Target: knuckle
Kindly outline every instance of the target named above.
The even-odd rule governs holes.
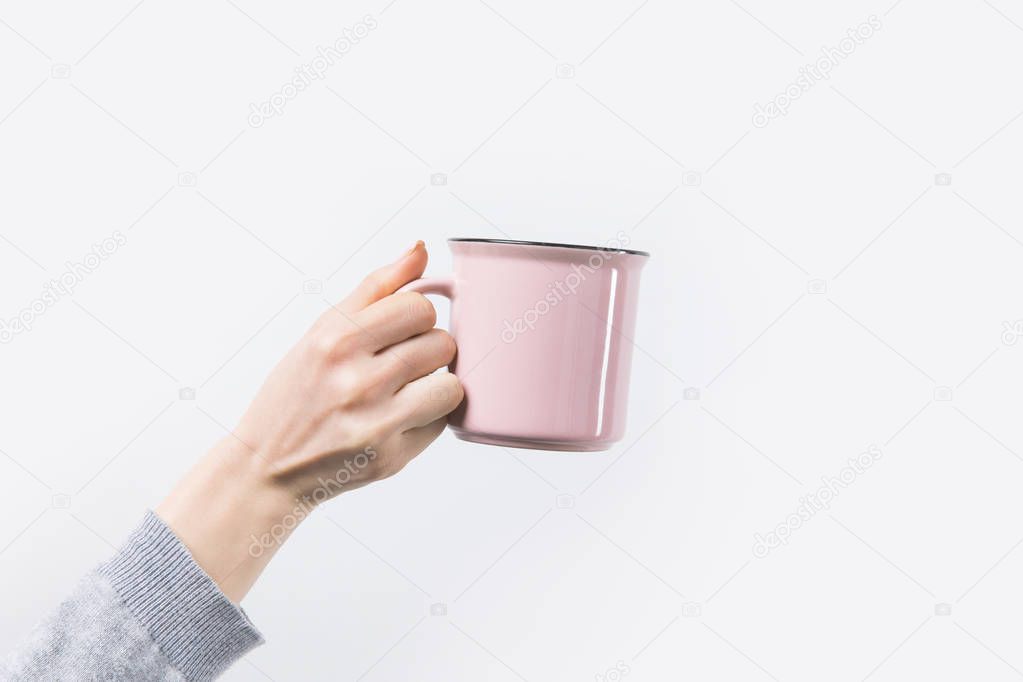
[[[350,356],[363,346],[362,333],[354,325],[348,324],[342,330],[338,332],[334,341],[334,353],[341,356]]]
[[[334,388],[336,392],[338,405],[343,411],[362,404],[368,399],[370,386],[360,373],[344,370],[339,370],[334,381]]]
[[[341,429],[344,435],[337,439],[337,450],[350,454],[375,452],[380,447],[382,442],[376,430],[369,424],[361,420],[353,425],[350,418],[342,414],[338,414],[338,422],[346,424]],[[381,464],[382,457],[373,456],[366,465],[366,472],[372,476]]]
[[[305,338],[306,346],[313,356],[323,360],[330,360],[350,355],[360,347],[361,341],[358,329],[348,322],[342,324],[335,320],[328,320],[324,319],[317,322],[307,333]]]
[[[313,329],[307,336],[306,341],[306,345],[309,351],[316,359],[327,360],[333,357],[337,347],[336,338],[324,329]]]
[[[363,282],[366,292],[375,300],[381,298],[389,293],[386,289],[386,283],[384,277],[378,272],[373,272],[366,276]]]
[[[416,292],[406,292],[407,307],[409,318],[415,322],[420,323],[425,327],[433,327],[436,323],[436,310],[433,305],[423,294]]]

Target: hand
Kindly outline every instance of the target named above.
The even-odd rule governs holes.
[[[395,263],[369,276],[346,300],[326,312],[269,377],[234,433],[250,447],[273,481],[297,498],[316,495],[315,503],[323,502],[325,492],[336,494],[338,487],[349,489],[395,474],[442,433],[446,417],[463,399],[460,384],[452,373],[431,373],[453,361],[456,344],[447,332],[434,328],[437,316],[433,306],[421,293],[393,293],[397,288],[421,275],[428,257],[420,242]],[[345,480],[343,486],[329,484],[329,480]]]
[[[239,602],[287,536],[316,506],[334,495],[395,474],[442,433],[448,415],[462,400],[463,392],[454,374],[432,372],[452,362],[456,344],[447,332],[434,328],[436,313],[431,303],[419,293],[394,291],[423,274],[428,257],[420,241],[397,261],[369,275],[343,303],[328,309],[271,373],[231,436],[222,441],[173,491],[157,511],[229,598]]]

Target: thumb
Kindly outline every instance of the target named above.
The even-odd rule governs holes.
[[[428,261],[428,255],[423,240],[418,240],[394,262],[379,269],[367,276],[341,304],[341,308],[350,313],[354,313],[393,293],[402,286],[422,276]]]

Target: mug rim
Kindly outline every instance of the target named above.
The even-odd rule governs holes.
[[[650,253],[645,251],[620,248],[602,247],[597,246],[561,243],[505,239],[473,238],[464,238],[449,238],[447,242],[469,242],[535,246],[565,248],[596,251],[601,252],[614,252],[649,257]]]

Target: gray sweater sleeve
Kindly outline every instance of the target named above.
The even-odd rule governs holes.
[[[121,680],[212,681],[248,651],[264,641],[241,609],[232,603],[192,558],[188,550],[156,515],[150,512],[113,558],[85,576],[60,606],[32,631],[28,638],[0,663],[0,680],[33,681]]]

